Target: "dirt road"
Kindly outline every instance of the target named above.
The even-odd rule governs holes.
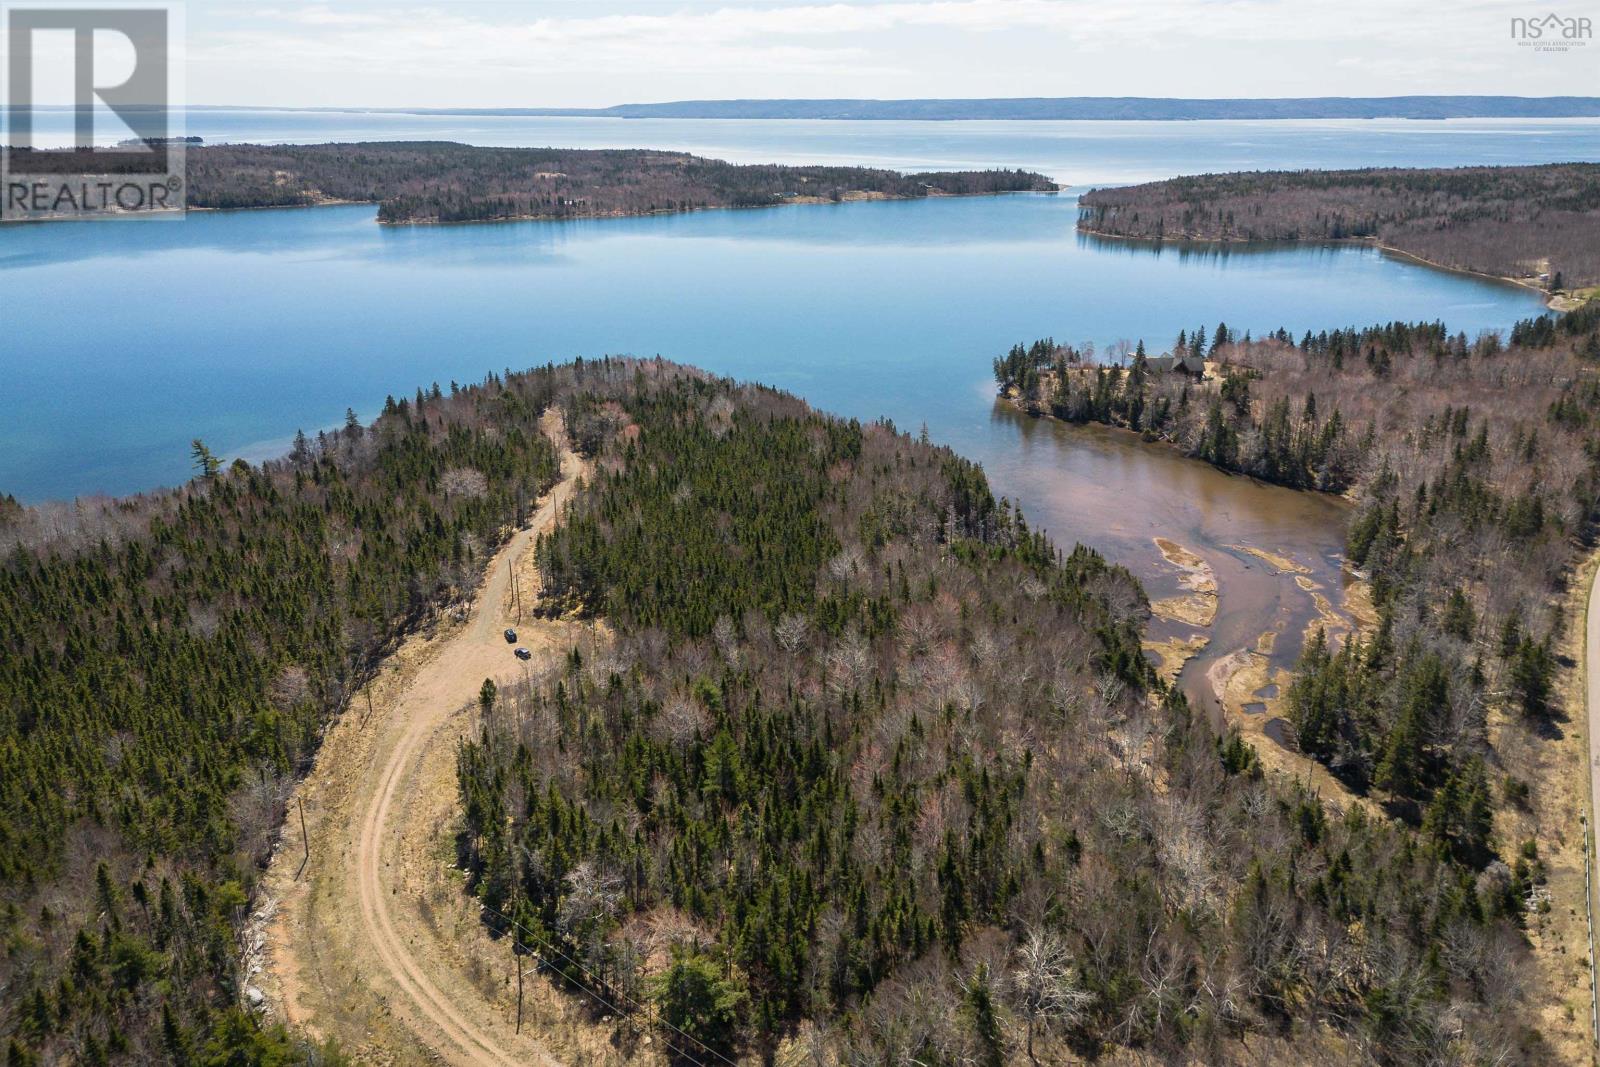
[[[575,624],[517,618],[510,572],[528,573],[525,558],[538,533],[551,527],[582,474],[581,462],[563,446],[561,481],[541,502],[534,519],[497,553],[465,621],[407,642],[326,738],[315,768],[298,790],[307,812],[310,858],[303,876],[294,877],[304,855],[295,817],[267,877],[268,906],[261,915],[264,966],[256,981],[284,1021],[333,1038],[364,1062],[509,1065],[558,1062],[525,1026],[520,1036],[513,1030],[512,961],[506,947],[489,941],[453,870],[454,743],[470,727],[471,715],[462,713],[487,677],[511,682],[526,670],[501,633],[510,624],[538,659],[555,649],[565,650],[580,629]],[[556,424],[546,421],[546,432],[564,443]],[[560,1011],[545,1002],[536,1012]]]
[[[1586,849],[1591,848],[1595,839],[1596,829],[1593,824],[1600,813],[1600,567],[1596,567],[1588,593],[1585,620],[1583,672],[1585,690],[1586,724],[1585,732],[1588,746],[1590,797],[1587,817],[1591,825],[1584,844]],[[1594,931],[1591,927],[1590,934],[1591,1024],[1595,1040],[1600,1040],[1600,1011],[1594,998]],[[1589,887],[1589,906],[1591,923],[1596,909],[1595,886]]]
[[[1587,730],[1591,771],[1590,779],[1591,797],[1591,820],[1595,817],[1593,813],[1600,812],[1600,568],[1597,568],[1587,599],[1584,667],[1588,729]]]

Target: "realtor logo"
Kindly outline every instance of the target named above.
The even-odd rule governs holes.
[[[1583,16],[1565,17],[1552,12],[1542,16],[1511,18],[1511,37],[1519,46],[1528,47],[1540,52],[1566,52],[1586,45],[1593,36],[1593,20]]]
[[[172,217],[184,206],[184,139],[180,128],[183,116],[174,92],[173,38],[177,12],[172,6],[74,7],[0,1],[8,73],[0,99],[0,221],[163,214]]]

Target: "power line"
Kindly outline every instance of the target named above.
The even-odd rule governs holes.
[[[738,1067],[737,1063],[697,1038],[658,1016],[653,1016],[656,1021],[733,1067]],[[578,970],[587,978],[596,984],[605,984],[598,975],[545,940],[548,951]],[[516,929],[542,941],[540,935],[509,916],[479,901],[481,907]],[[595,1000],[619,1015],[629,1014],[603,998],[580,982],[578,987]],[[618,990],[618,995],[635,1006],[639,1014],[651,1019],[652,1015],[647,1006]],[[521,943],[513,934],[513,942],[519,944],[538,959],[538,951],[535,947]],[[705,1063],[691,1056],[687,1057],[699,1067],[706,1067]]]
[[[607,1009],[620,1016],[626,1017],[630,1014],[608,1001],[582,983],[578,983],[579,989]],[[513,934],[511,938],[514,947],[522,947],[539,964],[549,966],[549,961],[542,956],[536,948],[523,943]],[[518,978],[519,986],[518,991],[519,995],[518,1018],[520,1025],[521,1015],[521,974],[520,964],[517,964],[519,972]],[[700,1067],[706,1067],[691,1056],[690,1059]]]
[[[541,935],[525,926],[515,919],[480,901],[480,907],[509,925],[546,945],[549,951],[579,971],[588,979],[598,985],[604,984],[601,979],[586,967],[546,941]],[[634,1005],[638,1013],[663,1025],[685,1039],[732,1067],[738,1067],[737,1062],[658,1015],[653,1016],[647,1006],[619,990],[619,997]],[[579,988],[598,1002],[620,1015],[629,1014],[603,998],[579,982]],[[519,944],[538,959],[538,953],[534,946],[523,944],[513,934],[513,942]],[[704,1062],[692,1056],[687,1057],[698,1067],[707,1067]]]
[[[625,1011],[590,989],[584,983],[577,983],[580,990],[617,1015],[626,1017],[632,1014]],[[480,905],[483,909],[500,918],[515,929],[519,929],[533,936],[538,936],[515,920],[480,901]],[[548,960],[541,956],[539,949],[521,942],[514,933],[510,936],[514,946],[523,948],[531,956],[541,964],[550,965]],[[551,945],[549,951],[562,957],[589,977],[594,978],[593,974],[574,961],[573,961]],[[691,1056],[690,1058],[700,1067],[706,1067]],[[519,996],[520,994],[520,974],[519,975]],[[625,999],[631,999],[622,994]],[[519,1005],[519,1019],[520,1017],[520,1003]],[[666,1025],[671,1026],[670,1022]],[[518,967],[520,972],[520,963]]]

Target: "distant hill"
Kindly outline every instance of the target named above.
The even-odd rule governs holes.
[[[1411,119],[1600,117],[1600,97],[1400,96],[1364,98],[1336,97],[1301,98],[1203,99],[1125,97],[1093,97],[881,100],[849,99],[698,100],[620,105],[602,108],[512,108],[350,109],[392,113],[645,118],[916,120],[1237,120],[1406,118]]]

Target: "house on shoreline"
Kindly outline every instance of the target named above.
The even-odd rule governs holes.
[[[1202,358],[1188,355],[1177,356],[1166,354],[1161,356],[1146,357],[1147,369],[1153,373],[1173,373],[1184,374],[1196,381],[1203,379],[1206,372],[1205,363]]]

